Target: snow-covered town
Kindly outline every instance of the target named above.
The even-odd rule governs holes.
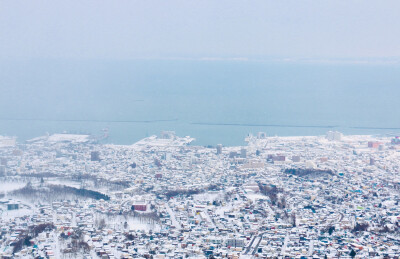
[[[88,135],[56,134],[40,137],[21,143],[15,138],[0,136],[0,258],[240,258],[394,258],[400,255],[400,174],[400,140],[397,136],[347,135],[330,131],[325,136],[273,137],[261,132],[246,138],[247,145],[233,147],[192,145],[193,137],[177,137],[174,132],[163,132],[158,136],[151,136],[131,145],[100,144]]]

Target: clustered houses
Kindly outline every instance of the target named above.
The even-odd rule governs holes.
[[[337,132],[329,133],[327,137],[269,137],[260,133],[257,137],[249,136],[245,147],[205,147],[188,145],[194,140],[190,137],[178,138],[171,132],[165,132],[159,137],[152,136],[129,146],[93,143],[88,135],[58,134],[34,139],[24,144],[5,145],[0,148],[0,258],[272,258],[277,257],[300,258],[370,258],[395,257],[400,254],[400,209],[399,205],[400,177],[400,144],[387,137],[365,136],[343,136]]]

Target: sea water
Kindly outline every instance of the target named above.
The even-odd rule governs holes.
[[[19,142],[48,133],[70,132],[102,135],[102,130],[108,128],[109,134],[108,143],[131,144],[147,136],[158,134],[163,130],[172,130],[181,136],[189,135],[197,139],[195,143],[201,145],[243,145],[245,136],[249,133],[265,132],[269,135],[321,135],[330,130],[337,130],[347,134],[396,134],[400,132],[399,100],[400,96],[400,64],[317,64],[249,61],[143,60],[117,61],[93,60],[31,60],[0,62],[0,135],[17,136]]]

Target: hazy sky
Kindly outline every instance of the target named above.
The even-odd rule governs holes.
[[[180,0],[126,0],[121,1],[101,0],[58,0],[40,1],[0,0],[0,59],[41,58],[102,58],[106,59],[145,58],[176,58],[228,57],[333,58],[400,57],[400,1],[368,0],[314,0],[273,1],[263,0],[248,1],[226,0]]]

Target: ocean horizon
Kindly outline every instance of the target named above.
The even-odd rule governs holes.
[[[124,61],[88,61],[44,60],[38,61],[24,61],[2,62],[0,68],[1,91],[0,100],[0,135],[17,136],[19,142],[49,133],[67,132],[100,135],[107,127],[110,136],[105,142],[116,144],[131,144],[149,135],[159,135],[162,130],[173,130],[179,136],[190,136],[196,138],[196,145],[211,145],[222,144],[226,146],[244,145],[246,134],[264,132],[271,136],[323,135],[330,130],[336,130],[346,134],[399,134],[400,122],[397,105],[400,94],[400,64],[311,64],[238,61],[148,60]]]

